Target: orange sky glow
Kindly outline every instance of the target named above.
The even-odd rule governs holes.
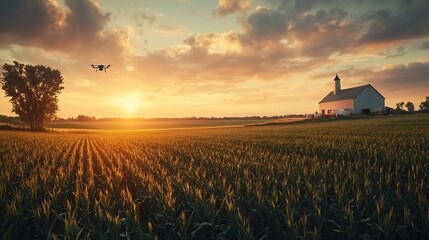
[[[314,113],[318,108],[318,102],[334,87],[333,79],[338,73],[343,88],[372,84],[386,99],[386,105],[392,107],[398,102],[414,102],[416,109],[429,93],[429,0],[404,1],[400,0],[384,1],[354,0],[350,1],[270,0],[232,0],[228,1],[172,0],[125,1],[102,0],[0,0],[0,63],[16,61],[32,65],[42,64],[60,70],[64,79],[64,89],[59,97],[59,117],[68,118],[83,114],[98,117],[180,117],[267,116],[300,113]],[[0,97],[0,114],[11,115],[11,105],[3,93]],[[96,72],[90,64],[112,64],[106,72]]]

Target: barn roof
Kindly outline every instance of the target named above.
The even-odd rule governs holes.
[[[341,91],[334,95],[332,90],[325,98],[323,98],[319,103],[338,101],[343,100],[353,99],[359,95],[366,87],[370,86],[373,87],[369,84],[361,86],[346,89],[342,89]]]

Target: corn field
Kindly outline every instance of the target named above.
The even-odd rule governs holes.
[[[347,239],[429,239],[429,116],[413,116],[277,126],[143,132],[133,131],[50,132],[42,133],[0,131],[0,239],[332,239],[336,238]]]

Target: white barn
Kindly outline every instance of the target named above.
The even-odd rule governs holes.
[[[319,113],[326,115],[330,115],[337,114],[341,115],[360,114],[368,115],[373,113],[385,111],[385,99],[371,84],[345,89],[341,89],[340,79],[337,74],[335,78],[334,91],[332,91],[325,97],[319,102]]]

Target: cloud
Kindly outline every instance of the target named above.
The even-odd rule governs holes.
[[[77,58],[93,59],[97,56],[105,57],[114,56],[122,56],[127,49],[128,38],[132,30],[130,28],[116,29],[108,29],[107,26],[111,17],[111,13],[104,13],[95,1],[91,0],[65,0],[66,9],[62,9],[56,0],[24,0],[20,1],[8,0],[2,0],[0,4],[0,45],[7,46],[12,44],[30,47],[36,47],[48,50],[64,52]],[[81,55],[85,52],[85,56]]]
[[[429,16],[427,13],[427,9],[429,9],[429,1],[421,0],[416,0],[400,6],[399,10],[384,9],[371,13],[365,14],[358,20],[368,26],[367,31],[362,36],[360,40],[363,44],[367,43],[390,42],[399,41],[427,36],[429,35]]]
[[[119,89],[124,91],[140,89],[158,96],[177,95],[188,93],[210,94],[214,92],[219,95],[223,90],[236,91],[239,85],[251,84],[244,100],[258,96],[261,100],[266,93],[260,92],[253,96],[251,92],[275,82],[284,82],[288,84],[294,79],[303,86],[311,82],[314,88],[318,88],[323,81],[307,77],[334,71],[326,76],[329,84],[337,71],[346,79],[351,78],[349,84],[374,83],[375,87],[381,86],[381,91],[400,91],[405,88],[413,88],[427,92],[429,62],[419,62],[402,65],[394,65],[379,71],[374,70],[375,66],[359,69],[359,62],[345,63],[345,56],[362,57],[360,50],[377,44],[407,39],[417,39],[425,35],[424,21],[408,20],[415,17],[421,20],[427,19],[415,8],[426,6],[422,1],[416,0],[408,5],[396,0],[389,8],[387,1],[377,2],[363,0],[330,2],[326,0],[316,1],[304,0],[274,1],[278,6],[259,7],[240,16],[238,20],[242,27],[241,31],[198,33],[191,34],[180,43],[166,48],[146,51],[144,56],[134,56],[129,42],[133,31],[140,32],[139,28],[155,22],[159,15],[152,15],[142,9],[132,16],[136,27],[109,28],[113,16],[101,10],[94,0],[67,0],[62,8],[54,0],[2,0],[0,5],[0,44],[15,51],[17,46],[28,46],[25,53],[16,52],[16,56],[31,56],[36,62],[56,66],[56,62],[50,62],[36,57],[63,58],[75,61],[74,63],[59,63],[65,75],[78,79],[76,83],[67,79],[69,92],[84,91],[88,93],[94,92],[99,95],[108,95]],[[384,57],[397,57],[394,62],[399,62],[412,49],[401,43],[381,47],[371,52],[371,56],[384,61]],[[220,1],[217,14],[223,16],[248,9],[250,1]],[[76,65],[104,60],[113,64],[107,75],[96,74],[91,67],[75,74]],[[391,27],[398,26],[400,17],[404,17],[406,24],[415,23],[403,35],[394,33],[377,37],[377,31],[389,33]],[[158,25],[157,31],[168,34],[183,33],[183,27],[172,24]],[[96,91],[92,86],[85,89],[85,82],[102,76],[109,76]],[[31,15],[32,23],[24,16]],[[406,13],[416,14],[405,18]],[[368,67],[372,60],[364,62]],[[353,71],[347,68],[355,64]],[[135,71],[121,71],[126,68]],[[350,7],[361,4],[359,8]],[[29,51],[34,48],[41,51]],[[429,45],[424,43],[426,50]]]
[[[406,53],[407,47],[409,46],[405,45],[399,45],[398,47],[394,48],[388,48],[385,50],[380,52],[381,57],[382,56],[385,56],[387,58],[394,58],[404,56]]]
[[[102,13],[101,10],[96,2],[89,0],[67,0],[65,1],[70,11],[66,15],[66,21],[65,28],[68,36],[91,37],[95,35],[106,26],[110,19],[110,13]]]
[[[40,0],[24,0],[20,1],[8,0],[0,1],[0,44],[2,45],[10,43],[14,43],[14,41],[24,42],[28,43],[30,38],[46,38],[46,36],[57,33],[57,29],[64,23],[65,18],[65,14],[55,2]]]
[[[251,0],[219,0],[219,2],[218,7],[214,10],[213,11],[214,15],[223,17],[224,16],[238,12],[248,9],[251,5]]]
[[[178,35],[183,32],[184,28],[183,27],[173,23],[162,23],[157,27],[156,32],[157,32],[168,35]]]
[[[147,14],[144,10],[140,10],[134,15],[134,19],[138,21],[141,23],[143,23],[139,21],[145,21],[151,24],[156,20],[156,15],[151,15]]]
[[[242,32],[234,32],[199,34],[193,34],[184,41],[184,45],[178,48],[174,47],[149,53],[153,55],[167,54],[166,58],[181,59],[192,62],[194,70],[198,66],[210,72],[232,72],[241,73],[231,67],[231,63],[237,64],[246,76],[253,74],[260,75],[252,67],[258,67],[260,72],[265,73],[265,69],[274,69],[281,65],[293,73],[292,68],[310,63],[325,61],[332,55],[353,54],[361,52],[360,50],[377,43],[407,36],[387,34],[384,39],[376,35],[377,31],[387,32],[398,23],[396,19],[404,17],[406,24],[415,23],[409,28],[415,30],[405,30],[410,38],[416,38],[426,31],[425,25],[418,21],[427,19],[420,9],[427,6],[427,1],[416,0],[409,4],[397,1],[389,8],[387,3],[357,0],[345,3],[341,1],[282,0],[276,1],[279,6],[272,8],[258,6],[252,13],[239,17],[239,22],[243,28]],[[137,27],[107,28],[112,14],[103,12],[94,0],[66,0],[63,8],[54,0],[24,0],[20,1],[4,0],[0,3],[0,45],[8,45],[12,44],[36,47],[64,52],[77,60],[118,59],[115,61],[131,61],[132,55],[130,39],[133,32],[142,33],[143,24],[152,24],[157,17],[139,9],[133,17]],[[246,9],[250,6],[250,1],[221,1],[217,9],[221,14],[228,14]],[[398,47],[396,53],[386,48],[396,49],[390,45],[370,50],[374,53],[392,57],[405,55],[407,49]],[[177,34],[183,31],[182,26],[162,24],[156,31],[167,34]],[[372,9],[365,12],[354,12],[352,6],[358,5],[363,9]],[[272,78],[275,71],[268,75]],[[217,69],[205,69],[211,66]],[[184,65],[188,62],[177,62]],[[32,19],[31,23],[26,19]],[[285,71],[277,71],[281,74]]]
[[[369,67],[363,68],[351,67],[336,71],[328,71],[322,74],[313,75],[311,79],[330,79],[337,74],[343,80],[347,82],[353,82],[357,84],[366,84],[370,83],[381,87],[386,90],[393,91],[403,91],[408,89],[412,89],[427,92],[429,89],[429,62],[422,61],[424,62],[413,62],[406,64],[397,64],[384,67],[380,70],[375,67]]]
[[[265,40],[278,41],[287,33],[288,24],[284,15],[278,11],[270,9],[263,7],[258,7],[256,11],[245,18],[240,20],[244,29],[245,35],[252,40],[257,41]]]
[[[279,48],[279,44],[288,49],[288,53],[292,48],[294,55],[284,57],[294,57],[298,55],[306,57],[315,57],[319,58],[327,57],[337,52],[341,53],[350,51],[357,47],[359,32],[357,26],[349,21],[349,14],[344,9],[340,8],[315,9],[309,12],[295,13],[292,15],[288,15],[289,10],[282,9],[281,7],[274,9],[258,6],[255,11],[249,15],[243,16],[239,20],[243,28],[243,33],[240,34],[243,44],[247,44],[250,47],[267,47],[275,45]],[[296,6],[292,4],[293,7],[303,8],[302,5]],[[307,8],[313,8],[311,3]]]
[[[389,106],[395,106],[395,103],[403,101],[407,102],[408,101],[414,102],[416,106],[428,96],[429,86],[429,62],[414,62],[407,64],[401,64],[389,66],[382,70],[378,71],[367,71],[362,74],[364,81],[373,85],[386,99],[386,104]]]
[[[429,41],[425,41],[427,42],[422,43],[420,47],[422,49],[429,49]]]
[[[213,33],[205,34],[189,35],[183,42],[194,49],[200,49],[206,52],[213,53],[232,53],[232,52],[236,53],[241,52],[242,48],[242,44],[241,42],[240,35],[236,33],[231,31],[232,32],[220,33]]]
[[[369,1],[363,0],[345,1],[337,1],[323,0],[319,1],[303,0],[280,0],[275,11],[282,13],[287,23],[287,34],[282,36],[283,41],[298,41],[302,53],[306,56],[326,56],[335,53],[352,53],[367,52],[376,53],[386,48],[401,45],[406,41],[421,38],[429,35],[429,16],[427,12],[429,2],[424,0],[404,1],[400,0],[386,1]]]
[[[186,62],[197,68],[201,74],[208,79],[224,79],[221,81],[242,81],[251,78],[255,78],[268,80],[278,75],[278,71],[285,71],[286,68],[279,68],[279,63],[286,54],[286,49],[279,45],[262,48],[254,48],[247,45],[240,34],[231,32],[225,33],[214,33],[202,35],[191,35],[183,42],[188,46],[188,50],[176,56],[182,61]]]
[[[151,15],[147,13],[146,13],[144,9],[140,9],[134,14],[133,19],[137,27],[137,31],[139,35],[143,35],[144,27],[145,23],[152,24],[156,19],[156,15]]]
[[[369,83],[374,85],[377,89],[380,88],[380,91],[391,93],[392,92],[410,92],[411,90],[415,93],[422,93],[427,94],[429,87],[429,62],[422,61],[424,62],[414,62],[406,64],[399,64],[387,66],[380,70],[373,67],[361,68],[352,67],[334,72],[328,72],[312,76],[313,79],[330,79],[338,73],[341,79],[349,83],[352,82],[356,85]],[[353,86],[353,84],[349,84],[349,86]]]
[[[375,43],[369,42],[365,43],[359,40],[369,31],[369,27],[374,18],[368,17],[369,11],[376,12],[387,7],[382,4],[375,6],[363,14],[359,12],[354,12],[352,5],[372,6],[373,2],[365,1],[355,1],[350,4],[340,4],[324,1],[317,3],[310,1],[283,1],[278,8],[257,7],[255,11],[238,18],[243,28],[243,32],[233,32],[198,34],[191,34],[184,40],[182,44],[150,53],[146,56],[137,57],[135,61],[135,69],[145,69],[146,77],[163,81],[167,84],[187,84],[214,81],[221,84],[244,82],[250,79],[266,82],[294,77],[303,72],[325,72],[324,66],[334,69],[349,67],[351,63],[343,64],[338,58],[342,59],[342,55],[355,56],[361,55],[360,50]],[[372,56],[393,57],[400,57],[407,54],[408,47],[400,45],[371,52]],[[367,68],[363,73],[359,68],[352,73],[356,82],[377,78],[372,68]],[[391,10],[397,14],[404,11],[409,5],[402,5],[400,9],[396,4]],[[165,77],[165,69],[169,69],[169,76]],[[293,14],[289,14],[293,9],[298,10]],[[414,68],[412,64],[406,68]]]
[[[244,44],[254,46],[264,46],[281,45],[286,48],[293,49],[293,56],[284,56],[290,58],[298,55],[306,57],[327,57],[338,52],[340,53],[350,51],[357,47],[359,32],[356,26],[348,21],[348,14],[344,9],[338,8],[334,8],[327,10],[323,9],[315,10],[311,12],[304,12],[300,14],[295,13],[293,17],[287,15],[280,9],[271,9],[263,7],[258,7],[255,12],[239,19],[244,31],[240,34]],[[271,42],[271,45],[266,44]]]
[[[290,21],[290,38],[297,40],[300,44],[300,51],[302,55],[316,57],[328,56],[337,52],[343,52],[348,50],[354,45],[356,36],[354,26],[346,21],[347,13],[343,9],[335,8],[328,11],[322,9],[314,13],[307,13],[297,17]]]
[[[311,59],[299,58],[293,50],[286,47],[281,43],[269,42],[263,46],[257,45],[253,45],[245,40],[241,34],[233,32],[227,32],[223,33],[216,33],[189,35],[184,41],[183,44],[157,51],[153,51],[145,56],[136,57],[131,61],[134,65],[136,72],[142,71],[146,74],[139,76],[140,81],[148,83],[155,78],[156,82],[149,84],[161,85],[165,84],[169,86],[207,83],[208,82],[219,84],[229,84],[242,83],[248,80],[254,80],[264,82],[268,82],[280,79],[288,79],[299,74],[303,71],[308,71],[327,61],[325,58],[319,58]]]
[[[388,89],[397,91],[401,91],[405,89],[418,89],[422,90],[426,92],[429,90],[429,62],[412,62],[414,63],[396,65],[390,66],[383,70],[375,72],[367,77],[370,81],[378,84]]]

